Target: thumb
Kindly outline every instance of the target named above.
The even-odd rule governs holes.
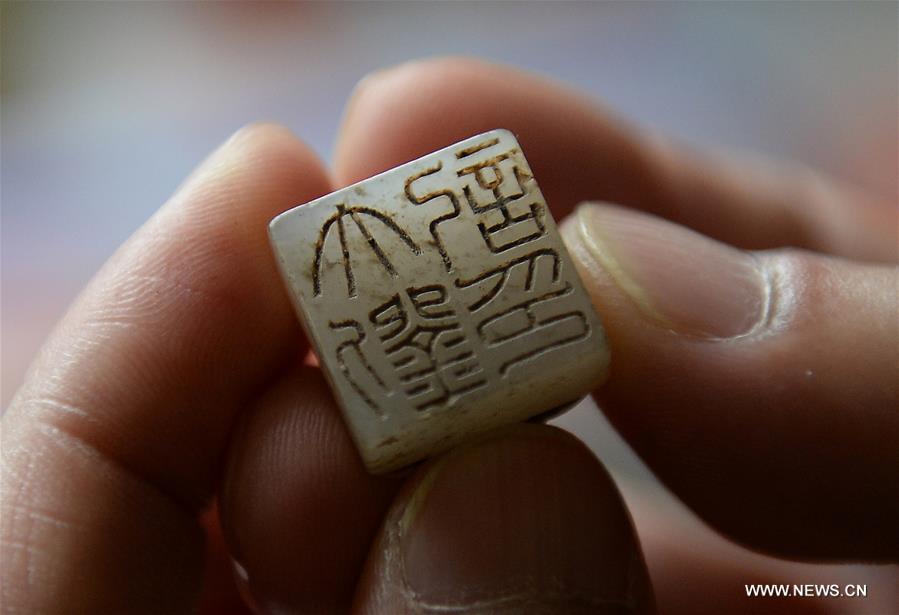
[[[663,481],[709,523],[750,546],[791,556],[884,559],[896,556],[899,539],[899,492],[899,420],[896,369],[899,364],[899,323],[896,316],[897,270],[888,266],[864,265],[796,250],[751,252],[738,250],[661,219],[608,205],[583,205],[563,226],[563,235],[608,332],[612,355],[610,380],[596,396],[601,408]]]
[[[411,479],[395,501],[373,548],[358,588],[355,612],[368,614],[433,613],[475,613],[608,614],[652,612],[652,596],[645,565],[629,515],[612,480],[589,450],[571,435],[546,425],[524,424],[494,433],[489,439],[456,450],[430,464]]]

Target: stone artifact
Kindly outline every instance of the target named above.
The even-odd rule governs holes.
[[[607,373],[608,349],[602,325],[585,293],[541,193],[513,133],[496,130],[466,140],[283,213],[270,222],[270,236],[281,269],[306,332],[320,360],[367,468],[374,473],[391,472],[481,432],[569,405],[600,384]]]

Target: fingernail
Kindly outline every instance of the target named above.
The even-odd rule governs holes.
[[[629,610],[634,604],[634,580],[642,563],[625,507],[609,478],[589,452],[572,437],[545,426],[522,425],[501,438],[463,449],[438,462],[420,482],[399,522],[400,552],[407,599],[418,612],[439,612],[472,609],[482,612],[590,613]]]
[[[577,261],[598,276],[606,275],[636,304],[643,314],[676,332],[714,338],[730,338],[749,333],[764,322],[768,295],[766,279],[752,255],[660,218],[615,206],[602,204],[582,204],[563,228],[563,235]]]

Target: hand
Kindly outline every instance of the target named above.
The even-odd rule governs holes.
[[[9,612],[167,613],[190,612],[223,555],[206,555],[201,515],[217,492],[222,530],[258,609],[279,611],[387,613],[474,612],[647,613],[655,608],[646,563],[628,512],[612,480],[584,445],[558,429],[540,425],[513,426],[478,444],[458,449],[404,477],[375,478],[363,470],[319,370],[302,362],[306,349],[265,238],[267,221],[283,210],[481,131],[504,126],[517,133],[558,220],[582,200],[612,201],[628,208],[586,205],[569,217],[562,232],[606,326],[612,347],[612,378],[595,396],[606,415],[665,484],[712,526],[753,549],[798,558],[882,561],[899,558],[899,431],[897,281],[896,260],[896,208],[809,174],[706,159],[635,131],[570,91],[523,73],[466,60],[439,60],[402,66],[366,79],[353,96],[340,136],[333,175],[286,129],[265,125],[247,127],[226,142],[106,264],[59,325],[3,419],[2,603]],[[706,595],[683,610],[701,613]]]

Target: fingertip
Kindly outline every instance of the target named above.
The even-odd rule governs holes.
[[[470,609],[493,612],[595,613],[649,612],[652,602],[646,570],[628,512],[611,478],[589,450],[571,435],[546,425],[523,424],[500,430],[488,438],[463,447],[436,460],[411,479],[393,505],[373,549],[357,593],[356,610],[365,613],[432,613]]]
[[[335,168],[338,183],[345,184],[354,182],[475,134],[505,125],[496,118],[507,116],[506,112],[516,106],[516,100],[510,97],[505,108],[496,105],[496,101],[503,93],[528,87],[533,78],[515,69],[461,56],[445,56],[410,61],[369,73],[357,84],[345,112],[336,147]]]
[[[247,124],[236,131],[225,143],[234,150],[240,151],[250,159],[257,159],[263,162],[280,162],[290,167],[295,171],[302,170],[306,181],[312,176],[323,190],[330,190],[330,179],[325,165],[313,148],[286,126],[273,122],[259,121]]]
[[[406,160],[397,160],[397,154],[413,157],[427,153],[426,142],[432,142],[431,137],[419,130],[414,131],[415,137],[422,139],[422,143],[407,151],[402,147],[393,148],[394,138],[401,147],[404,128],[431,117],[428,109],[435,97],[433,92],[441,90],[442,83],[464,65],[480,63],[451,56],[431,59],[417,59],[373,71],[362,78],[354,88],[344,113],[335,148],[335,173],[338,184],[344,185],[358,181]],[[375,139],[378,145],[384,145],[385,137],[391,150],[381,161],[375,158],[376,150],[370,147],[371,139]],[[402,114],[395,113],[402,108]]]
[[[196,196],[191,188],[205,189],[223,176],[238,174],[239,181],[250,184],[255,178],[255,174],[265,174],[270,185],[275,189],[284,188],[292,189],[296,195],[288,204],[299,204],[329,190],[331,182],[325,166],[313,149],[288,128],[278,123],[261,121],[246,124],[230,135],[201,163],[177,192],[173,200],[183,201]],[[255,195],[246,195],[249,201]]]
[[[246,575],[246,585],[255,602],[263,608],[275,611],[282,609],[299,612],[344,612],[371,540],[395,491],[394,480],[370,476],[365,470],[340,417],[331,392],[318,368],[303,365],[288,373],[265,392],[249,409],[233,437],[220,498],[223,526],[231,552]]]
[[[603,198],[620,202],[633,201],[653,186],[643,137],[580,93],[549,78],[507,66],[464,57],[441,57],[410,62],[374,73],[360,82],[346,111],[336,149],[334,174],[339,185],[353,183],[468,137],[499,128],[511,129],[521,144],[548,203],[557,219],[565,215],[577,201],[587,198]]]
[[[714,528],[751,547],[787,557],[884,559],[884,540],[896,502],[883,489],[893,481],[892,444],[897,421],[882,409],[896,407],[895,377],[886,367],[896,354],[896,320],[884,316],[896,310],[893,299],[882,290],[895,282],[895,271],[802,251],[784,250],[752,253],[740,250],[651,215],[613,206],[592,204],[579,208],[560,231],[606,328],[615,360],[612,378],[596,395],[600,406],[622,436],[672,490]],[[860,482],[850,478],[862,469],[869,480]]]

